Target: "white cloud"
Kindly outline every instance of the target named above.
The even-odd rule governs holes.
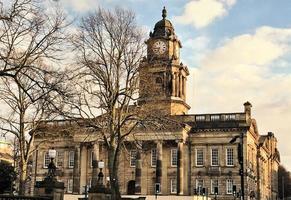
[[[291,138],[289,131],[291,128],[291,94],[290,90],[291,82],[291,69],[290,56],[288,56],[291,52],[291,29],[283,29],[268,27],[260,27],[252,34],[246,34],[237,36],[226,41],[219,47],[209,52],[201,61],[198,68],[191,71],[190,83],[188,84],[189,104],[192,106],[194,113],[217,112],[232,112],[243,111],[243,103],[248,100],[253,104],[253,117],[257,120],[260,134],[265,134],[269,131],[274,132],[279,142],[279,148],[283,155],[282,159],[284,164],[291,166],[291,160],[284,159],[291,156],[291,146],[287,143]],[[279,69],[283,67],[277,63],[284,63],[285,68],[284,72],[278,72],[274,73],[274,69]]]
[[[53,0],[53,1],[60,3],[62,7],[66,8],[67,9],[72,9],[73,11],[81,13],[98,8],[98,0]]]
[[[208,25],[214,21],[215,19],[220,18],[226,15],[227,15],[228,11],[236,2],[236,0],[193,0],[191,1],[185,5],[185,9],[183,15],[174,17],[174,21],[181,24],[191,24],[195,27],[198,28],[202,28]]]

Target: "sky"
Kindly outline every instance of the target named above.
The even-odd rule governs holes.
[[[183,63],[187,65],[190,71],[187,86],[187,101],[191,108],[190,113],[243,112],[243,103],[249,100],[252,104],[252,117],[257,119],[259,134],[274,133],[278,140],[282,163],[291,171],[291,134],[289,130],[291,130],[291,0],[285,0],[121,0],[58,0],[62,7],[67,11],[70,16],[77,18],[84,15],[89,11],[93,11],[99,7],[112,9],[116,6],[132,10],[136,13],[138,24],[144,27],[148,32],[153,29],[155,23],[161,19],[161,11],[164,5],[168,12],[167,18],[174,24],[175,31],[182,43],[181,58]]]
[[[154,24],[162,18],[161,12],[164,5],[168,12],[167,18],[173,23],[177,36],[182,41],[181,58],[182,62],[188,66],[190,73],[187,85],[187,102],[191,107],[190,113],[210,113],[243,112],[243,103],[247,101],[252,102],[252,117],[256,119],[260,134],[274,133],[277,138],[282,164],[291,170],[291,134],[288,130],[291,130],[291,0],[285,0],[121,0],[47,0],[52,4],[60,4],[72,19],[76,19],[100,7],[111,9],[118,7],[129,9],[136,13],[137,23],[148,31],[153,30]]]

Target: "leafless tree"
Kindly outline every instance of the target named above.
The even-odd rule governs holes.
[[[27,72],[23,72],[28,76],[22,76],[22,74],[18,74],[17,79],[21,81],[22,87],[15,83],[13,79],[5,77],[0,77],[0,103],[6,106],[5,109],[5,113],[0,114],[0,130],[6,134],[11,135],[15,137],[15,144],[17,147],[16,162],[19,168],[19,193],[24,195],[25,189],[25,185],[27,178],[27,166],[33,152],[35,150],[33,144],[35,134],[40,122],[45,119],[49,119],[54,115],[48,110],[51,100],[57,93],[57,86],[60,82],[62,78],[56,73],[50,73],[36,74]],[[38,76],[38,80],[43,79],[42,82],[46,83],[46,87],[39,88],[33,80],[35,76]],[[50,71],[47,67],[43,66],[43,71]],[[41,65],[39,62],[39,68]]]
[[[72,73],[74,77],[70,79],[71,83],[74,88],[75,94],[72,99],[65,99],[67,111],[65,115],[73,118],[84,119],[87,127],[93,128],[97,131],[104,143],[108,152],[108,164],[110,179],[112,199],[120,199],[119,185],[118,180],[118,166],[120,153],[123,143],[126,139],[140,123],[146,117],[132,104],[138,99],[138,72],[139,64],[144,54],[145,48],[143,39],[143,31],[137,25],[135,21],[135,15],[130,11],[118,8],[113,11],[101,9],[83,18],[77,34],[72,38],[76,51],[77,66]]]
[[[65,40],[65,35],[64,30],[69,25],[66,21],[65,15],[57,8],[46,10],[43,8],[42,1],[34,0],[13,0],[5,6],[1,0],[0,5],[1,6],[0,15],[0,102],[8,107],[7,110],[0,118],[0,128],[7,133],[13,134],[16,138],[18,148],[20,175],[20,194],[24,194],[24,187],[27,176],[27,164],[30,156],[33,150],[32,145],[34,138],[34,130],[38,125],[38,121],[44,119],[49,116],[45,109],[55,96],[51,94],[58,90],[59,84],[57,80],[61,79],[60,74],[56,72],[56,67],[52,68],[48,66],[60,60],[60,54],[62,51]]]
[[[1,10],[0,11],[0,77],[6,77],[12,79],[21,87],[23,86],[20,79],[17,78],[25,76],[29,78],[29,74],[34,74],[31,72],[37,72],[44,69],[38,67],[38,62],[50,62],[58,60],[60,51],[65,38],[63,31],[68,24],[66,21],[65,16],[59,9],[54,9],[46,10],[42,8],[42,1],[34,0],[12,0],[10,4],[4,5],[2,1],[0,1]],[[38,84],[38,80],[34,80],[39,87],[43,85]],[[36,79],[39,77],[35,76],[33,77]]]

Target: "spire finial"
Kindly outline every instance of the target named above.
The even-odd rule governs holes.
[[[167,11],[164,5],[162,12],[162,16],[164,20],[167,16]]]

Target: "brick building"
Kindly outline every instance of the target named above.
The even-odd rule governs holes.
[[[136,130],[134,134],[137,141],[142,145],[138,148],[131,144],[134,140],[129,137],[125,148],[120,155],[119,176],[120,187],[122,194],[134,194],[151,195],[155,193],[155,184],[161,185],[161,195],[192,195],[205,189],[209,196],[214,197],[216,187],[218,191],[217,199],[233,199],[233,185],[239,190],[241,186],[238,157],[238,144],[243,142],[244,178],[244,192],[248,199],[277,199],[278,187],[277,173],[280,160],[277,145],[277,140],[272,132],[265,135],[260,135],[256,123],[251,114],[252,105],[248,102],[244,103],[243,112],[204,114],[188,114],[189,106],[186,102],[186,84],[189,73],[187,67],[181,63],[179,50],[182,46],[170,21],[166,19],[166,10],[163,9],[163,19],[157,22],[147,41],[147,55],[140,65],[140,99],[137,104],[141,107],[165,114],[183,126],[179,126],[174,123],[163,130]],[[95,155],[97,159],[105,161],[104,173],[106,182],[108,177],[106,149],[98,137],[98,133],[79,129],[73,121],[59,121],[45,122],[35,139],[35,145],[40,146],[33,156],[34,180],[42,180],[46,173],[49,160],[47,152],[49,148],[54,147],[57,151],[56,164],[58,168],[58,179],[65,183],[67,193],[82,194],[85,185],[90,185],[92,178],[92,159]],[[230,143],[232,139],[242,135],[243,139]]]

